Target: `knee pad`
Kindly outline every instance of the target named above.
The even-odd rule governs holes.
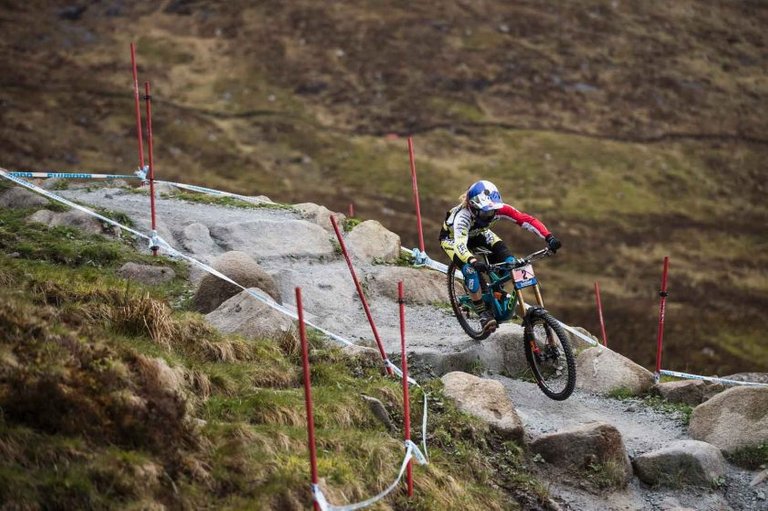
[[[479,292],[480,288],[480,278],[478,274],[474,268],[469,263],[465,263],[462,268],[462,274],[463,274],[466,286],[471,293]]]

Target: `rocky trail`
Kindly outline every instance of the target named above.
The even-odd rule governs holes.
[[[502,376],[510,367],[524,363],[520,326],[506,324],[481,344],[468,338],[442,300],[447,301],[444,275],[430,270],[378,264],[357,256],[354,263],[370,303],[372,313],[386,350],[396,358],[399,352],[399,317],[394,288],[398,280],[404,280],[407,295],[406,314],[407,340],[416,375],[433,374],[438,376],[451,371],[484,372],[484,376],[502,383],[522,420],[527,442],[546,434],[595,422],[608,423],[620,431],[630,458],[689,438],[681,416],[649,407],[640,399],[618,400],[578,390],[566,402],[550,401],[534,384]],[[159,235],[180,250],[208,264],[227,251],[245,251],[274,278],[285,304],[294,305],[294,287],[302,287],[307,319],[354,342],[371,346],[373,337],[345,262],[335,246],[335,237],[325,215],[301,215],[296,209],[263,207],[247,209],[196,203],[169,198],[158,198]],[[728,464],[726,476],[713,488],[667,489],[649,487],[633,477],[627,489],[606,493],[597,493],[574,481],[550,471],[546,462],[531,468],[550,484],[549,490],[562,509],[651,510],[768,510],[765,485],[748,485],[757,474]],[[117,188],[72,188],[57,192],[66,198],[128,215],[140,230],[149,231],[148,196]],[[432,292],[433,304],[423,297],[425,292]],[[203,274],[192,272],[192,280],[199,281]]]

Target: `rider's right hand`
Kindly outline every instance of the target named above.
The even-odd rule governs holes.
[[[471,259],[470,263],[472,266],[478,273],[483,272],[487,273],[489,269],[487,264],[485,262],[475,259]]]

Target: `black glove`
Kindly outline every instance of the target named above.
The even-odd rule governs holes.
[[[554,253],[560,248],[561,248],[562,244],[559,239],[554,236],[553,234],[550,234],[546,236],[545,240],[547,243],[549,249]]]
[[[478,273],[483,272],[487,273],[489,269],[487,264],[484,262],[476,259],[470,262],[472,266]]]

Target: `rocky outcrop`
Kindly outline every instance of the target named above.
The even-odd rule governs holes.
[[[243,252],[234,251],[223,254],[214,261],[213,268],[247,288],[253,287],[261,289],[275,300],[281,302],[281,296],[272,277],[261,268],[253,259]],[[193,309],[206,314],[216,309],[229,298],[241,292],[242,289],[213,275],[206,274],[202,279],[192,301]]]
[[[632,475],[632,468],[620,433],[613,425],[594,422],[576,428],[545,435],[533,441],[530,446],[532,451],[540,455],[547,462],[580,477],[586,473],[599,473],[608,486],[623,487],[628,483]]]
[[[28,221],[44,224],[50,227],[62,226],[75,228],[90,234],[101,234],[103,230],[102,223],[95,218],[79,210],[74,210],[63,212],[55,212],[48,210],[39,210],[28,218]]]
[[[345,242],[352,256],[368,262],[378,261],[383,262],[391,262],[397,260],[400,255],[400,237],[383,227],[378,221],[372,220],[368,220],[357,225],[346,238]]]
[[[334,232],[334,230],[330,219],[331,215],[334,215],[341,230],[344,223],[346,216],[340,213],[335,213],[323,206],[313,203],[299,203],[292,206],[299,211],[305,219],[320,226],[327,231]]]
[[[451,372],[441,378],[445,386],[444,391],[446,396],[454,399],[459,409],[482,420],[508,438],[521,441],[524,433],[522,423],[506,391],[499,381],[484,379],[462,372]]]
[[[633,463],[638,478],[647,484],[677,487],[685,485],[693,485],[710,487],[716,480],[724,475],[726,470],[725,460],[718,448],[708,443],[694,440],[681,440],[661,449],[638,456]]]
[[[743,447],[755,447],[764,442],[768,442],[768,387],[734,387],[719,394],[695,408],[692,414],[689,427],[689,433],[692,438],[710,443],[718,447],[725,452],[731,452]]]
[[[374,272],[367,275],[366,280],[371,290],[375,293],[385,296],[393,300],[397,300],[397,290],[398,282],[402,281],[404,285],[404,297],[406,303],[422,305],[436,303],[449,303],[449,298],[445,276],[432,270],[393,266],[383,266],[375,268]]]
[[[175,276],[174,270],[170,268],[162,266],[142,265],[130,262],[123,265],[117,272],[120,276],[126,279],[136,281],[148,285],[158,285],[172,280]]]
[[[1,194],[0,195],[0,207],[12,209],[21,209],[32,208],[47,205],[49,201],[42,196],[38,194],[18,186],[9,189]]]
[[[303,220],[287,219],[273,220],[269,218],[249,221],[214,225],[210,227],[211,237],[215,239],[219,245],[227,250],[242,251],[257,259],[277,258],[281,257],[302,258],[331,258],[336,254],[329,240],[328,232],[319,226]]]
[[[700,380],[685,380],[683,381],[665,382],[654,385],[653,392],[670,402],[675,403],[687,404],[693,406],[700,404],[719,392],[725,390],[725,386],[718,384],[713,384]]]
[[[288,335],[296,337],[296,325],[291,318],[276,310],[251,295],[247,291],[243,291],[226,301],[214,311],[206,315],[206,320],[220,331],[229,334],[237,334],[250,339],[278,338],[283,335]],[[263,296],[263,291],[255,288],[250,290]]]
[[[629,359],[611,350],[599,346],[584,350],[576,359],[576,386],[581,389],[602,394],[608,394],[614,391],[621,389],[635,395],[643,394],[651,388],[654,383],[653,374]]]

